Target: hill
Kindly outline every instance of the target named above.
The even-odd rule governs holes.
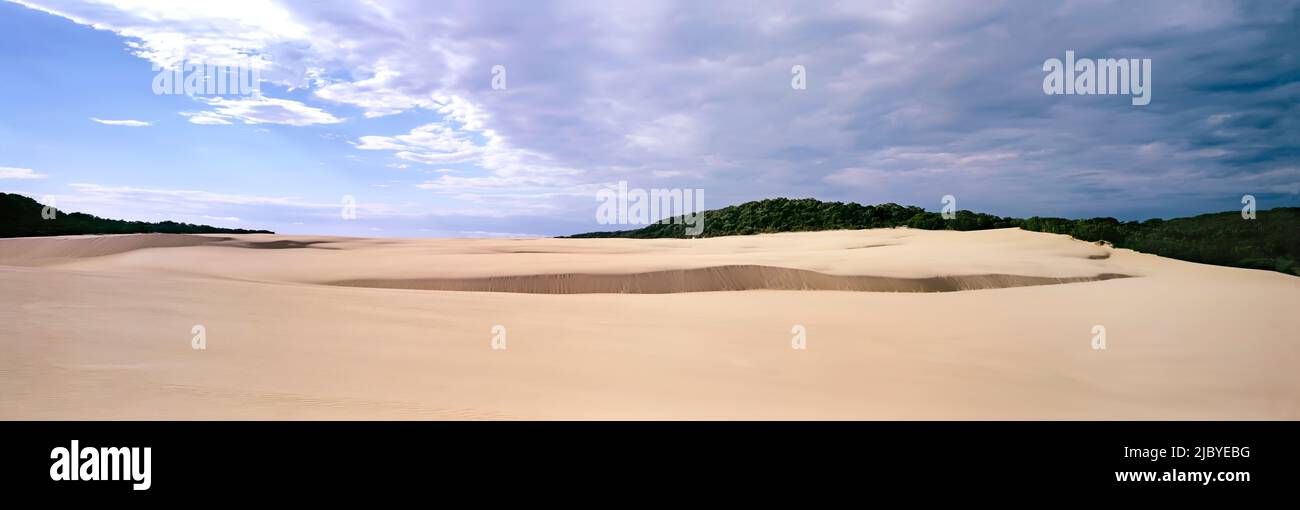
[[[1206,214],[1185,218],[1122,222],[1114,218],[1071,219],[1047,217],[1012,218],[961,210],[950,221],[919,207],[889,203],[873,205],[801,199],[777,198],[749,202],[704,212],[704,237],[804,231],[906,227],[933,230],[955,230],[964,231],[1016,227],[1032,231],[1065,234],[1084,241],[1106,242],[1115,246],[1182,260],[1228,266],[1272,270],[1300,276],[1300,208],[1277,208],[1258,212],[1254,220],[1244,220],[1238,211]],[[664,221],[633,230],[576,234],[573,238],[686,238],[685,224]]]
[[[266,230],[232,229],[166,221],[156,223],[107,219],[84,213],[69,213],[52,208],[53,218],[48,219],[42,214],[45,206],[27,196],[0,192],[0,238],[95,234],[168,233],[230,233],[235,234],[274,233]]]

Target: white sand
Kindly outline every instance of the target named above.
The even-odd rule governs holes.
[[[961,233],[898,229],[749,236],[695,240],[442,239],[424,240],[267,236],[101,236],[0,240],[0,418],[11,419],[1156,419],[1300,419],[1300,278],[1275,273],[1193,264],[1017,229]],[[766,290],[678,292],[719,288],[823,288],[828,285],[864,290]],[[507,327],[507,350],[491,349],[494,324]],[[207,350],[191,349],[192,326],[206,327]],[[790,348],[795,324],[807,330],[807,350]],[[1106,350],[1092,349],[1093,325],[1106,327]],[[344,287],[340,283],[414,289]],[[485,289],[499,293],[418,289]],[[585,293],[613,290],[668,293]],[[1101,275],[1131,277],[1087,282]]]

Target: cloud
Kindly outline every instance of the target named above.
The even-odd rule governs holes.
[[[350,82],[336,82],[323,86],[315,92],[316,96],[324,100],[356,106],[364,109],[366,118],[372,118],[395,114],[417,107],[431,107],[433,103],[427,96],[407,93],[397,87],[401,74],[387,67],[381,60],[370,77]]]
[[[76,191],[79,198],[88,201],[108,202],[113,201],[136,201],[166,204],[177,208],[202,207],[217,205],[268,205],[301,208],[337,208],[336,204],[313,203],[293,197],[275,197],[245,194],[228,194],[194,190],[155,188],[142,188],[127,186],[107,186],[90,183],[74,183],[70,185]]]
[[[539,237],[535,234],[502,232],[480,231],[458,231],[457,233],[473,237],[493,237],[516,238]]]
[[[814,196],[825,199],[936,205],[942,195],[956,194],[964,206],[1005,214],[1174,214],[1230,208],[1242,193],[1300,187],[1295,140],[1300,138],[1300,61],[1293,56],[1299,2],[1174,1],[1047,4],[1030,0],[1002,2],[746,2],[447,2],[434,11],[421,1],[375,1],[346,6],[302,0],[152,6],[125,0],[92,3],[27,0],[21,2],[127,38],[132,52],[162,65],[183,56],[211,60],[252,58],[269,82],[302,89],[318,107],[283,99],[218,99],[186,117],[195,124],[266,123],[305,126],[343,122],[333,107],[358,108],[367,119],[414,111],[439,117],[414,128],[392,121],[354,138],[355,149],[391,153],[395,164],[457,166],[458,173],[418,184],[433,195],[461,197],[487,211],[526,195],[546,210],[584,211],[595,206],[582,194],[603,183],[627,179],[633,186],[707,188],[712,206],[771,196]],[[1042,93],[1042,63],[1069,50],[1089,58],[1151,58],[1155,64],[1152,103],[1142,108],[1112,96],[1047,96]],[[791,67],[807,69],[807,89],[791,89]],[[507,71],[507,89],[490,87],[496,64]]]
[[[542,205],[519,196],[513,203],[503,203],[486,211],[473,207],[444,207],[432,208],[413,202],[386,202],[365,195],[366,186],[353,192],[356,220],[344,219],[341,214],[344,201],[342,196],[310,199],[304,197],[215,192],[207,190],[103,185],[90,183],[75,183],[68,193],[46,195],[68,211],[84,212],[110,218],[146,221],[170,220],[197,223],[225,222],[236,223],[243,228],[270,229],[278,232],[333,233],[344,235],[374,235],[375,228],[382,228],[386,235],[408,234],[462,236],[479,229],[486,232],[551,231],[547,221],[539,219],[539,213],[555,213]],[[564,221],[574,224],[566,230],[577,229],[581,222]]]
[[[8,167],[0,167],[0,179],[43,179],[47,177],[46,175],[37,173],[28,168]]]
[[[181,112],[180,115],[187,117],[189,122],[201,125],[231,125],[232,123],[223,116],[213,112],[207,111],[199,112]]]
[[[152,126],[151,122],[135,120],[106,120],[92,117],[90,120],[102,124],[106,125],[130,127],[143,127]]]
[[[403,135],[391,136],[361,136],[355,148],[362,150],[376,150],[395,151],[398,158],[420,163],[455,163],[474,160],[482,156],[483,148],[477,145],[465,134],[443,123],[433,123],[418,127]]]
[[[323,229],[347,227],[341,216],[343,204],[342,195],[327,199],[311,199],[302,197],[218,192],[193,189],[101,185],[93,183],[73,183],[69,193],[49,195],[65,210],[83,212],[111,218],[147,221],[169,220],[195,222],[215,221],[237,222],[250,228],[266,228],[277,223],[286,225],[296,221],[315,225]],[[354,204],[358,216],[377,221],[423,216],[428,213],[416,204],[387,203],[356,196]]]
[[[287,41],[302,40],[308,37],[308,27],[296,22],[291,11],[275,3],[256,0],[227,0],[207,3],[143,2],[136,0],[107,0],[91,2],[56,0],[11,0],[22,5],[67,18],[78,23],[117,33],[131,40],[130,48],[135,54],[156,64],[171,67],[183,59],[200,60],[210,63],[244,63],[250,55],[256,56],[260,66],[271,68],[268,51]]]
[[[215,108],[211,111],[203,111],[195,113],[184,113],[192,123],[209,125],[222,124],[230,124],[232,119],[241,121],[246,124],[281,124],[295,126],[303,126],[340,123],[341,119],[322,109],[309,106],[297,101],[267,97],[245,98],[235,98],[215,97],[197,99]]]

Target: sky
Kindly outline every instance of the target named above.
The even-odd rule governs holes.
[[[624,181],[632,188],[703,190],[705,209],[774,197],[914,205],[938,212],[949,194],[960,209],[1012,216],[1114,217],[1126,220],[1239,210],[1243,195],[1253,195],[1260,209],[1300,205],[1300,2],[1156,1],[708,1],[241,1],[201,2],[4,0],[0,10],[0,191],[21,193],[68,210],[133,220],[172,220],[291,234],[460,237],[550,235],[637,227],[597,224],[598,192]],[[1127,95],[1045,94],[1045,60],[1064,59],[1070,50],[1079,58],[1151,59],[1150,104],[1135,106]],[[156,94],[154,78],[183,62],[257,68],[260,95]],[[350,199],[356,215],[339,214]]]

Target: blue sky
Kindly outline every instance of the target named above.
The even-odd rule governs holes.
[[[115,218],[182,221],[292,233],[423,236],[554,235],[609,228],[595,224],[596,191],[624,179],[633,187],[704,189],[708,209],[777,195],[874,203],[889,201],[938,209],[943,195],[955,195],[960,208],[1005,215],[1111,216],[1138,219],[1238,209],[1242,194],[1256,195],[1261,207],[1300,206],[1300,16],[1296,2],[438,2],[145,2],[114,0],[94,4],[58,1],[0,3],[0,170],[0,190],[53,200],[61,208]],[[1048,96],[1042,92],[1043,62],[1069,51],[1091,58],[1152,58],[1152,102],[1140,107],[1119,96]],[[152,65],[170,65],[182,56],[192,62],[255,62],[261,71],[261,97],[156,95]],[[807,69],[807,89],[789,86],[794,65]],[[344,195],[357,200],[356,220],[338,214]],[[495,64],[508,71],[505,90],[491,88]]]

